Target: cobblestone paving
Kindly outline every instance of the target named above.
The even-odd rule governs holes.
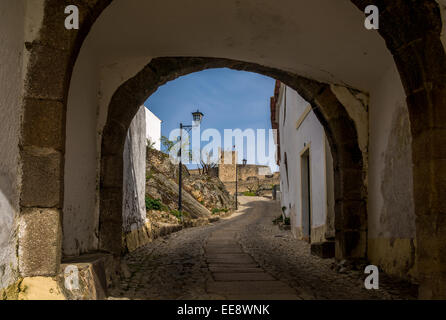
[[[272,220],[281,213],[277,204],[264,198],[241,197],[241,210],[230,218],[206,226],[187,229],[156,240],[150,244],[128,255],[124,259],[130,272],[117,288],[112,289],[111,298],[144,299],[276,299],[410,299],[415,297],[414,288],[380,274],[380,290],[365,290],[364,285],[364,274],[360,271],[347,271],[341,274],[333,269],[334,259],[321,259],[310,254],[310,249],[307,243],[294,239],[289,231],[284,231],[272,224]]]

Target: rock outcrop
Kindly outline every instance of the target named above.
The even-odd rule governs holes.
[[[191,175],[186,167],[183,165],[183,190],[182,194],[183,198],[182,205],[186,216],[194,219],[208,216],[212,213],[221,212],[232,211],[234,204],[233,199],[222,182],[216,177],[211,177],[204,175]],[[178,165],[173,164],[169,159],[168,155],[156,150],[148,148],[147,153],[147,160],[146,169],[147,173],[146,184],[146,194],[153,199],[159,199],[168,209],[173,211],[178,209]]]
[[[147,147],[146,166],[146,215],[144,225],[123,234],[123,252],[131,252],[148,243],[154,239],[185,228],[199,226],[216,221],[221,217],[228,215],[232,212],[233,202],[223,183],[217,178],[212,178],[204,176],[191,176],[187,168],[183,166],[182,212],[178,212],[178,195],[179,191],[178,180],[178,166],[171,162],[168,155]]]
[[[188,191],[193,197],[207,208],[212,211],[221,210],[232,210],[234,206],[234,199],[229,193],[224,185],[219,178],[215,177],[211,177],[204,175],[190,175],[184,179],[184,189]]]

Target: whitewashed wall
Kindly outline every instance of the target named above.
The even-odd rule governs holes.
[[[126,139],[124,150],[123,211],[123,231],[126,232],[140,228],[146,220],[145,197],[146,167],[146,108],[142,106],[132,121]]]
[[[287,208],[287,214],[291,217],[292,223],[294,228],[302,228],[301,199],[301,153],[309,144],[310,156],[311,194],[311,199],[312,229],[326,225],[328,205],[328,192],[333,193],[333,189],[327,189],[326,174],[326,158],[331,159],[331,154],[329,149],[326,144],[326,137],[322,126],[312,111],[310,111],[298,129],[296,125],[298,120],[310,105],[294,90],[282,84],[279,97],[279,126],[281,149],[281,186],[283,187],[282,206]],[[285,160],[287,158],[288,168],[288,173],[286,169]],[[334,210],[334,206],[330,206],[330,210]]]
[[[19,206],[20,188],[19,183],[20,179],[19,152],[20,122],[22,110],[22,74],[24,54],[24,17],[25,5],[23,1],[11,0],[1,0],[0,5],[0,289],[5,287],[15,280],[17,269],[16,247],[17,241],[15,229]]]
[[[146,131],[146,138],[150,140],[153,144],[154,142],[153,148],[160,151],[161,149],[161,127],[162,121],[154,114],[147,108],[145,108]]]
[[[396,66],[391,66],[371,92],[370,107],[370,138],[368,191],[369,189],[368,206],[368,257],[374,263],[381,266],[386,272],[406,278],[416,276],[415,253],[416,234],[414,202],[413,198],[412,149],[411,145],[412,141],[408,111],[405,99],[405,95]]]

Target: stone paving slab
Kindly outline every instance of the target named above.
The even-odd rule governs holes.
[[[208,239],[208,245],[214,245],[212,244],[223,245],[238,245],[238,243],[234,240],[220,240]]]
[[[323,260],[311,255],[308,243],[294,239],[290,231],[280,230],[271,221],[281,214],[280,205],[276,202],[254,197],[239,197],[241,213],[230,219],[223,219],[213,225],[182,230],[168,238],[159,238],[146,246],[124,257],[123,261],[128,265],[129,273],[111,293],[112,297],[121,299],[147,299],[151,300],[170,299],[190,300],[203,299],[261,300],[330,299],[400,299],[410,298],[396,282],[386,282],[385,277],[380,275],[380,290],[365,290],[364,285],[364,274],[360,271],[348,271],[340,275],[333,267],[334,259]],[[250,263],[233,263],[244,259]],[[270,280],[269,276],[278,280]],[[248,209],[243,205],[247,203]]]
[[[229,253],[243,253],[243,252],[240,246],[233,246],[230,245],[226,246],[206,246],[205,248],[206,254],[210,254]]]
[[[237,254],[230,254],[223,253],[219,254],[211,254],[207,255],[206,259],[210,264],[214,263],[237,264],[244,264],[255,263],[251,256],[247,254],[243,253]]]
[[[217,273],[213,272],[213,276],[215,281],[272,281],[277,280],[272,277],[272,276],[267,273],[263,272],[235,272]],[[261,270],[263,269],[258,268]]]
[[[215,294],[227,296],[232,295],[244,295],[248,296],[265,295],[283,294],[290,295],[295,295],[297,298],[296,292],[292,288],[281,282],[276,280],[277,281],[208,281],[207,286],[207,292]]]
[[[260,268],[255,264],[247,264],[249,265],[243,264],[237,265],[233,264],[233,265],[211,264],[210,266],[209,264],[209,269],[213,274],[218,273],[245,273],[264,272],[264,270]]]

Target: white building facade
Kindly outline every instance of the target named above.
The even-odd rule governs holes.
[[[334,200],[333,177],[333,161],[329,145],[323,127],[312,110],[311,105],[306,101],[294,90],[278,82],[276,86],[277,100],[273,100],[272,110],[278,133],[279,148],[276,155],[279,161],[281,176],[280,188],[282,192],[281,205],[283,213],[290,218],[292,232],[296,238],[303,239],[312,243],[318,243],[333,240],[335,236],[334,227]]]
[[[146,128],[146,138],[153,144],[153,148],[159,151],[161,150],[161,127],[162,121],[153,113],[147,108],[143,106],[145,110]]]
[[[146,179],[146,149],[149,140],[152,144],[153,149],[160,150],[161,125],[162,121],[157,117],[145,106],[141,106],[131,123],[130,127],[128,131],[124,148],[123,205],[123,232],[126,233],[139,229],[146,223],[146,207],[145,203]]]

